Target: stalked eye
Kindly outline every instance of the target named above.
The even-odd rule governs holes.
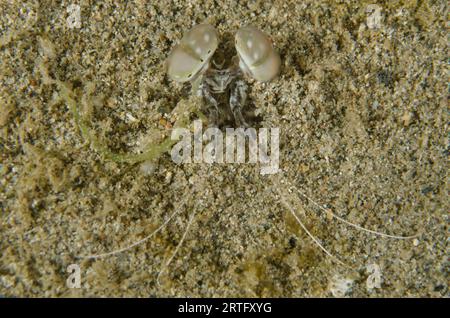
[[[185,82],[190,80],[196,76],[204,67],[207,64],[217,48],[218,44],[218,36],[215,28],[207,24],[201,24],[195,26],[184,35],[179,44],[174,47],[168,57],[167,62],[167,72],[170,78],[179,82]]]
[[[273,47],[269,37],[262,31],[252,26],[245,26],[238,30],[235,37],[235,43],[238,54],[240,60],[239,65],[242,70],[250,76],[259,81],[264,82],[269,81],[278,75],[281,62],[278,54]]]

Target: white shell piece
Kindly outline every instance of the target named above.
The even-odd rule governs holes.
[[[238,30],[235,37],[235,44],[240,60],[239,64],[242,70],[258,81],[264,82],[269,81],[278,75],[281,63],[280,57],[273,47],[269,37],[262,31],[252,26],[245,26]]]
[[[218,44],[218,34],[213,26],[206,24],[200,24],[195,26],[184,35],[179,44],[175,46],[169,55],[167,61],[167,72],[170,78],[179,82],[184,82],[193,80],[204,67],[208,64],[211,57],[217,48]]]

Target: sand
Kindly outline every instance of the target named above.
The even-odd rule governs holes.
[[[0,295],[22,297],[136,296],[141,297],[181,296],[194,297],[448,297],[448,138],[446,1],[242,1],[188,1],[117,3],[110,1],[99,3],[87,1],[1,1],[0,27]],[[267,84],[250,80],[248,108],[255,117],[249,122],[260,127],[280,127],[280,174],[263,176],[256,164],[175,164],[167,152],[157,151],[150,161],[116,162],[111,153],[144,154],[147,144],[160,142],[180,120],[179,107],[198,105],[190,96],[189,85],[175,84],[165,76],[164,60],[185,31],[197,23],[209,23],[216,27],[222,39],[219,54],[230,60],[235,53],[232,39],[239,26],[253,24],[269,34],[283,61],[280,76]],[[104,258],[84,259],[79,256],[109,252],[136,242],[153,232],[177,210],[176,214],[159,233],[132,249]],[[372,235],[338,222],[329,212],[367,228],[397,235],[418,235],[416,239],[397,240]],[[320,250],[281,201],[280,192],[288,198],[292,208],[309,231],[348,268]],[[80,288],[70,288],[68,265],[79,265]],[[80,5],[81,24],[78,29],[68,5]],[[185,239],[170,264],[164,267],[185,233]],[[328,209],[328,214],[303,197],[300,192]]]

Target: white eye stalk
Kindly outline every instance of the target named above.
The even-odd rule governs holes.
[[[207,68],[211,57],[217,48],[218,44],[218,38],[217,31],[211,25],[205,24],[201,24],[195,26],[184,35],[179,44],[174,47],[167,60],[167,72],[170,78],[178,82],[183,82],[192,81],[203,71]]]
[[[239,58],[239,65],[242,71],[251,77],[262,82],[270,81],[278,75],[281,62],[278,54],[273,47],[269,37],[262,31],[252,26],[247,26],[238,30],[235,37],[235,43]]]

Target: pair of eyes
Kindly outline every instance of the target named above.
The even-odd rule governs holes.
[[[205,24],[201,24],[195,26],[184,35],[179,44],[174,47],[167,60],[168,70],[168,75],[174,80],[180,82],[185,82],[191,80],[206,64],[217,49],[219,40],[217,31],[211,25]],[[256,28],[251,26],[247,26],[238,30],[235,39],[236,49],[241,60],[251,68],[254,65],[261,64],[266,56],[270,55],[271,51],[274,51],[268,36]]]

